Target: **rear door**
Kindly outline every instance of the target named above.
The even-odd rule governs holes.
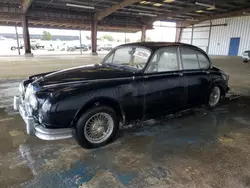
[[[205,53],[194,48],[190,47],[181,47],[180,50],[180,55],[182,63],[183,69],[183,73],[187,80],[187,105],[190,106],[204,103],[206,101],[209,88],[210,88],[211,81],[210,72],[210,61],[206,55]]]
[[[156,116],[164,114],[169,111],[180,108],[185,106],[185,91],[186,81],[181,69],[181,66],[178,54],[178,50],[177,47],[165,47],[155,52],[155,53],[144,74],[143,81],[145,92],[145,108],[147,116]]]

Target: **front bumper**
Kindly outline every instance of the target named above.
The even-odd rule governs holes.
[[[66,128],[50,129],[46,128],[41,124],[37,123],[33,117],[28,115],[21,100],[19,96],[14,96],[14,103],[13,105],[15,110],[19,111],[20,114],[24,121],[26,125],[26,128],[27,134],[35,136],[43,140],[58,140],[70,138],[73,136],[73,128]]]

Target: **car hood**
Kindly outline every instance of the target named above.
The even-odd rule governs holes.
[[[38,84],[41,87],[45,86],[52,85],[56,86],[64,84],[72,84],[86,81],[102,79],[109,79],[127,77],[133,76],[135,74],[132,72],[118,69],[98,64],[100,65],[89,65],[77,67],[72,68],[54,72],[44,75],[40,78],[35,81],[34,84]]]

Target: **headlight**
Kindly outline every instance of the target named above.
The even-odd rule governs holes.
[[[19,86],[19,92],[22,94],[24,91],[24,87],[22,83],[20,83]]]
[[[34,94],[31,94],[29,98],[29,102],[32,108],[36,110],[38,107],[38,103],[37,99]]]

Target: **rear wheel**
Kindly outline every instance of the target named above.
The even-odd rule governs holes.
[[[214,86],[211,91],[209,97],[207,106],[211,109],[214,108],[219,104],[221,96],[221,91],[219,87],[218,86]]]
[[[115,136],[119,126],[119,122],[117,118],[116,113],[112,108],[105,106],[97,106],[95,107],[90,109],[81,116],[77,123],[76,128],[75,135],[76,139],[81,146],[85,148],[94,148],[103,146],[109,143]]]

